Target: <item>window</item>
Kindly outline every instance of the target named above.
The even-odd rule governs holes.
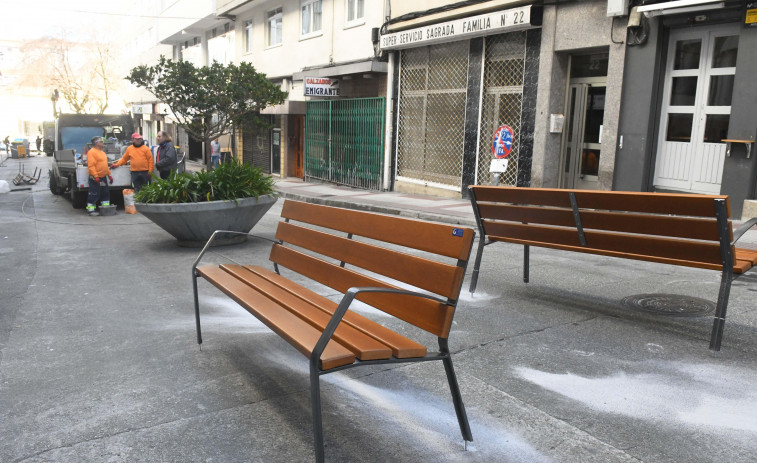
[[[365,0],[346,0],[347,4],[347,23],[361,22],[362,24],[364,17],[364,8]]]
[[[282,40],[282,18],[283,20],[282,8],[277,8],[277,9],[270,11],[266,14],[267,42],[268,47],[281,44]]]
[[[252,50],[252,20],[248,20],[244,22],[244,42],[245,52],[250,53]]]
[[[306,0],[302,2],[301,13],[301,26],[302,24],[301,32],[303,36],[315,33],[321,31],[322,26],[322,0]]]

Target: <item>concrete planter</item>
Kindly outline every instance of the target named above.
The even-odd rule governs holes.
[[[216,201],[193,203],[159,204],[147,203],[135,203],[137,211],[175,237],[178,241],[180,246],[193,247],[200,247],[204,245],[216,229],[229,230],[248,233],[276,201],[277,197],[273,195],[266,195],[259,198],[243,198],[236,201]],[[227,238],[218,238],[214,241],[214,245],[223,245],[239,243],[246,241],[247,236],[238,235]]]

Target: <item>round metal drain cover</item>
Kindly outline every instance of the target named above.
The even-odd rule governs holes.
[[[626,297],[621,301],[623,305],[633,308],[664,315],[686,317],[694,317],[705,316],[714,313],[715,309],[715,305],[713,302],[699,298],[679,295],[665,294],[643,294]]]

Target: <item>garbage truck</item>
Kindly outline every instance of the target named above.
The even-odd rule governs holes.
[[[50,191],[56,195],[69,194],[74,208],[82,208],[86,206],[89,178],[86,153],[91,147],[91,139],[96,136],[104,137],[106,155],[110,163],[120,158],[127,148],[134,125],[130,115],[83,114],[60,114],[55,122],[53,161],[50,173]],[[131,186],[130,169],[112,169],[113,182],[108,189],[114,191],[120,191]]]

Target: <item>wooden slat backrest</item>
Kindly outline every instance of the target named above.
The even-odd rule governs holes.
[[[580,209],[580,215],[583,229],[590,229],[674,237],[702,240],[719,241],[717,222],[714,217],[710,219],[669,215],[614,212]],[[489,219],[569,227],[575,227],[575,220],[572,209],[562,208],[490,203],[478,203],[481,219]]]
[[[271,261],[341,292],[345,292],[352,287],[376,287],[402,289],[362,274],[358,272],[281,245],[275,244],[272,248],[270,256]],[[391,294],[361,293],[357,299],[440,337],[447,338],[454,313],[454,305],[444,304],[427,299]]]
[[[686,240],[605,232],[585,231],[586,246],[581,246],[577,233],[573,230],[565,228],[509,223],[485,222],[487,233],[494,237],[503,237],[507,239],[515,239],[574,246],[578,248],[603,250],[638,255],[650,255],[666,258],[715,264],[722,264],[722,259],[719,244],[715,242]]]
[[[473,230],[465,228],[463,237],[453,235],[451,226],[376,214],[288,200],[284,203],[281,216],[286,219],[302,222],[393,244],[467,261],[474,235]]]
[[[276,238],[291,245],[298,246],[363,269],[424,289],[451,299],[457,299],[465,269],[456,265],[451,265],[361,242],[307,228],[289,223],[281,222],[278,227]]]
[[[727,195],[702,195],[637,192],[597,191],[510,187],[472,186],[477,202],[500,202],[518,204],[526,204],[570,208],[571,204],[569,195],[571,191],[575,193],[578,207],[582,209],[592,209],[691,216],[702,217],[714,217],[714,199],[722,199],[726,201],[728,214],[730,218],[730,208]]]
[[[579,252],[589,252],[593,254],[629,259],[660,263],[697,268],[715,270],[722,270],[722,264],[718,263],[717,264],[678,259],[666,258],[651,255],[631,254],[607,250],[591,249],[587,250],[584,246],[573,246],[550,243],[537,243],[533,241],[510,238],[504,239],[496,238],[497,241],[504,241],[516,244],[527,245],[536,245],[543,247],[561,250]]]
[[[644,255],[701,264],[707,267],[722,265],[722,256],[716,214],[716,200],[724,200],[728,211],[727,196],[656,193],[593,191],[575,190],[473,186],[472,191],[485,234],[491,238],[521,242],[550,243],[562,246],[574,246],[577,251],[618,253],[637,259]],[[574,196],[585,238],[585,244],[580,243],[579,233],[570,194]],[[733,240],[732,225],[728,221],[728,237]]]

